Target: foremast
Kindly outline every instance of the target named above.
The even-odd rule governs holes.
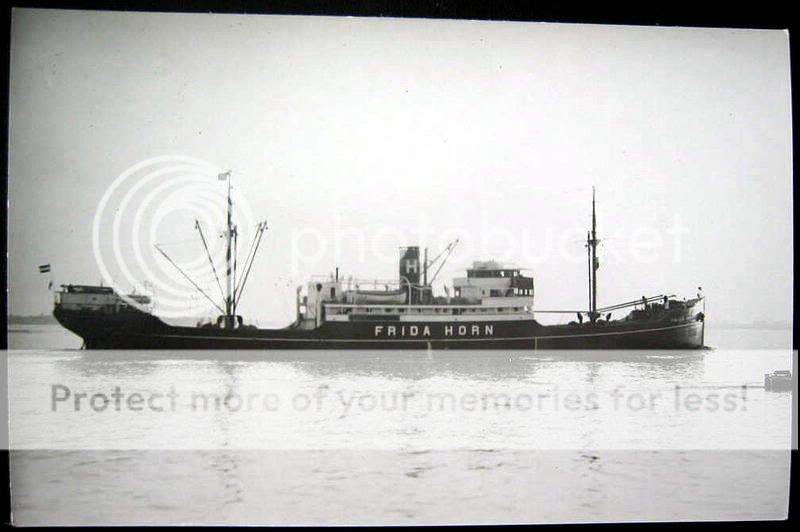
[[[238,230],[233,221],[233,203],[231,193],[231,172],[218,173],[218,180],[227,182],[227,216],[226,227],[223,234],[226,239],[225,276],[225,288],[223,288],[199,221],[195,219],[195,226],[200,236],[206,255],[220,291],[222,306],[207,293],[162,249],[159,244],[155,244],[156,250],[191,283],[194,288],[199,292],[222,313],[217,320],[217,325],[226,328],[234,328],[242,324],[242,318],[237,315],[237,307],[247,281],[264,232],[267,228],[266,221],[262,221],[257,224],[253,239],[243,265],[243,275],[237,279],[238,254]]]
[[[233,235],[235,230],[232,220],[231,178],[232,171],[228,171],[219,175],[219,180],[226,180],[227,184],[227,222],[225,234],[226,238],[226,282],[225,309],[225,328],[231,328],[234,326],[235,314],[233,291],[234,282],[232,268],[233,267],[232,260],[233,255],[232,250]]]
[[[264,232],[267,228],[266,221],[257,223],[255,234],[243,266],[243,275],[237,280],[238,252],[238,230],[233,221],[233,203],[231,193],[231,169],[226,172],[219,174],[218,179],[227,181],[227,224],[225,232],[226,240],[226,291],[224,298],[225,315],[222,317],[225,328],[234,328],[241,319],[237,317],[237,307],[247,281]]]

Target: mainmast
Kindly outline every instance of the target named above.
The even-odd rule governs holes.
[[[587,256],[588,294],[588,304],[589,314],[590,320],[593,306],[592,284],[592,251],[589,243],[591,239],[591,232],[587,230],[587,238],[586,242]]]
[[[596,272],[599,265],[596,252],[598,242],[596,232],[596,218],[595,195],[595,190],[593,186],[592,191],[592,225],[591,232],[587,237],[587,245],[590,256],[589,274],[590,290],[590,321],[594,323],[597,318],[597,276]]]

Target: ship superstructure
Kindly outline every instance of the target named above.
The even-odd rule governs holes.
[[[370,321],[402,324],[422,321],[434,323],[452,322],[460,324],[464,322],[477,323],[497,321],[533,320],[533,279],[522,274],[520,269],[500,264],[494,261],[474,262],[466,277],[453,279],[452,295],[434,297],[431,283],[426,279],[427,263],[420,261],[418,247],[401,248],[397,281],[362,281],[340,278],[338,273],[328,278],[311,280],[307,283],[304,296],[298,286],[297,317],[294,327],[311,331],[329,322]],[[390,325],[380,330],[387,335],[394,334],[398,329]],[[410,336],[420,332],[417,327],[409,327]]]

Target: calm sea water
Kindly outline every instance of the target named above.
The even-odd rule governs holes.
[[[375,524],[567,522],[784,518],[788,503],[792,395],[760,389],[764,373],[792,367],[790,331],[707,330],[707,343],[719,349],[688,355],[598,360],[532,354],[462,353],[279,353],[211,358],[79,352],[80,340],[57,326],[16,326],[9,328],[9,348],[28,350],[9,354],[12,508],[16,524]]]

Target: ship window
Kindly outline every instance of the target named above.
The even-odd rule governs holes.
[[[331,287],[330,290],[330,296],[331,298],[335,298],[335,295],[336,291],[335,287]]]

